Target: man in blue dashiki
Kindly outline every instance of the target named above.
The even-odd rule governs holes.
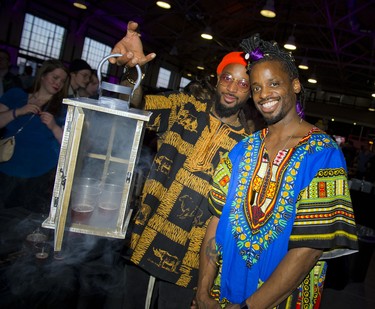
[[[208,226],[201,250],[197,303],[199,308],[274,308],[318,308],[326,271],[326,259],[356,252],[358,248],[355,223],[348,186],[345,160],[337,144],[325,133],[302,119],[298,112],[297,95],[303,103],[303,88],[298,79],[298,72],[291,54],[278,48],[276,43],[261,40],[257,34],[241,43],[250,60],[249,68],[252,96],[256,106],[268,124],[268,128],[257,132],[244,139],[223,157],[213,176],[213,185],[209,195],[213,217]]]

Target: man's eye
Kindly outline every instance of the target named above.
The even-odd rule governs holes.
[[[249,83],[247,81],[243,80],[244,81],[240,81],[239,80],[238,85],[242,88],[248,89],[249,87]]]
[[[232,77],[229,75],[225,75],[224,78],[226,81],[232,81]]]

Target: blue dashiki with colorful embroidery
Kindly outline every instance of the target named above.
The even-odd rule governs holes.
[[[317,248],[324,250],[322,259],[335,257],[356,252],[358,248],[354,216],[348,186],[345,159],[337,144],[325,133],[314,127],[294,148],[279,151],[274,161],[270,163],[264,141],[267,129],[255,133],[242,141],[223,157],[215,172],[212,189],[209,196],[211,211],[214,215],[220,217],[216,233],[216,239],[219,255],[219,272],[211,294],[222,303],[240,303],[254,293],[269,277],[286,254],[289,249],[303,247]],[[298,289],[285,302],[287,308],[298,307],[307,300],[301,298],[301,290],[309,288],[313,293],[310,297],[311,306],[303,308],[312,308],[320,302],[320,295],[325,275],[326,263],[320,260]],[[307,287],[313,283],[314,287]]]

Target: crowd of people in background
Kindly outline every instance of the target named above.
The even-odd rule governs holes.
[[[4,129],[4,137],[14,136],[16,143],[13,155],[8,161],[0,163],[0,208],[6,208],[21,207],[33,212],[48,213],[52,192],[52,186],[59,155],[65,117],[62,106],[62,99],[67,96],[69,80],[69,72],[63,63],[58,60],[46,60],[38,71],[33,89],[30,93],[19,87],[10,88],[0,98],[0,128]]]
[[[15,136],[16,146],[13,155],[9,161],[0,163],[0,209],[7,209],[19,207],[35,213],[48,214],[51,200],[54,181],[67,109],[62,100],[68,97],[84,97],[97,98],[98,82],[96,74],[85,60],[75,59],[71,62],[69,67],[62,62],[55,59],[47,60],[34,69],[32,65],[25,65],[23,74],[18,75],[12,72],[10,53],[5,49],[0,49],[0,124],[1,138]]]

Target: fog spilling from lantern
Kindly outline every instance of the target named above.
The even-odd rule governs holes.
[[[129,235],[116,238],[110,233],[120,225],[119,214],[122,209],[129,208],[134,216],[137,210],[140,194],[154,155],[154,150],[143,144],[143,127],[139,125],[139,117],[125,117],[112,113],[104,113],[97,110],[83,109],[84,119],[81,124],[74,122],[79,108],[75,107],[75,112],[70,115],[72,119],[70,137],[65,142],[66,149],[61,149],[64,158],[59,161],[54,185],[60,189],[52,194],[51,209],[58,205],[55,217],[57,223],[62,217],[62,210],[66,209],[61,250],[55,251],[56,229],[46,228],[42,224],[50,219],[51,213],[39,213],[25,212],[15,209],[16,214],[3,214],[5,232],[1,236],[0,245],[14,255],[1,273],[1,281],[10,295],[0,300],[0,308],[16,304],[25,307],[29,303],[41,308],[57,308],[64,303],[65,308],[80,305],[84,307],[89,303],[101,304],[109,308],[112,300],[120,300],[124,282],[123,272],[125,251],[128,247]],[[64,196],[69,196],[67,203],[63,205]],[[131,220],[126,232],[130,234]],[[71,136],[79,133],[79,140]]]

